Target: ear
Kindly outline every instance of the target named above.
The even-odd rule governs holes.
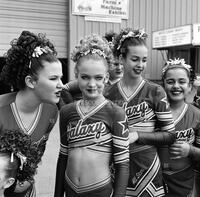
[[[121,53],[119,56],[119,64],[123,65],[123,59],[124,59]]]
[[[15,181],[15,179],[13,178],[9,178],[5,180],[3,187],[5,189],[10,187]]]
[[[104,80],[104,83],[108,83],[110,75],[109,76],[109,72],[107,72]]]
[[[36,83],[36,82],[33,78],[33,77],[29,75],[25,77],[25,82],[26,86],[32,89],[34,89],[34,87]]]
[[[78,78],[78,72],[77,65],[74,69],[75,78]]]

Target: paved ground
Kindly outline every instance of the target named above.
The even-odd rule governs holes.
[[[37,197],[53,197],[54,187],[55,182],[55,178],[56,166],[59,149],[59,129],[58,120],[57,122],[51,133],[48,141],[47,144],[45,153],[42,159],[42,163],[39,166],[38,172],[36,176],[36,187]]]

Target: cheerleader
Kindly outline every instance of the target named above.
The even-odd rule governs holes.
[[[30,136],[33,143],[37,145],[39,151],[44,151],[49,134],[56,122],[58,113],[58,110],[55,104],[59,102],[61,92],[63,85],[61,81],[62,73],[62,66],[60,61],[56,57],[56,52],[52,43],[42,34],[37,35],[27,31],[23,31],[18,39],[14,39],[11,43],[11,48],[7,51],[6,58],[6,62],[0,75],[0,79],[14,88],[15,92],[10,93],[0,96],[0,129],[22,130],[25,134]],[[18,182],[13,196],[18,197],[29,196],[25,193],[32,193],[28,191],[34,190],[34,186],[33,181],[26,180],[22,183]]]
[[[162,164],[164,181],[166,185],[166,197],[176,197],[178,196],[185,197],[189,197],[192,191],[194,178],[193,167],[193,159],[199,159],[198,153],[199,151],[197,147],[200,147],[200,110],[191,104],[186,104],[185,99],[192,88],[191,81],[191,67],[185,63],[184,59],[175,59],[167,61],[166,65],[163,69],[163,77],[164,87],[167,94],[175,125],[176,141],[171,145],[160,148],[160,156]]]
[[[128,139],[129,133],[126,116],[124,110],[120,107],[114,104],[103,96],[104,87],[109,78],[108,71],[108,63],[112,57],[112,53],[107,42],[97,35],[91,35],[82,40],[80,45],[75,48],[72,54],[72,60],[76,63],[75,68],[75,75],[77,79],[79,87],[82,93],[82,99],[64,106],[61,110],[60,115],[60,137],[61,141],[60,152],[57,165],[56,183],[55,190],[55,197],[63,197],[64,193],[69,197],[124,197],[129,173],[129,143]],[[115,167],[115,178],[113,184],[111,180],[110,163],[113,162]]]
[[[115,56],[119,57],[120,62],[123,64],[124,70],[124,74],[121,80],[110,88],[105,94],[106,97],[112,101],[125,109],[128,119],[130,130],[129,140],[130,142],[130,173],[128,185],[126,192],[126,196],[136,197],[160,197],[165,195],[162,179],[162,175],[159,158],[157,152],[157,146],[163,144],[171,144],[174,140],[174,126],[172,116],[169,108],[169,104],[166,97],[166,94],[162,87],[143,78],[142,74],[146,67],[148,54],[148,51],[146,43],[147,34],[142,30],[132,30],[130,27],[125,29],[122,29],[118,36],[115,38],[113,51]]]

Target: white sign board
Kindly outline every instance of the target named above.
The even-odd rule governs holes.
[[[153,38],[152,42],[153,44],[153,48],[163,48],[175,46],[179,46],[192,44],[192,26],[190,25],[186,25],[188,26],[184,26],[168,29],[164,30],[155,32],[153,32]]]
[[[77,15],[87,15],[91,16],[114,17],[119,17],[122,19],[128,19],[129,4],[129,0],[72,0],[72,14]]]
[[[193,37],[192,44],[195,45],[200,45],[200,24],[193,24]]]

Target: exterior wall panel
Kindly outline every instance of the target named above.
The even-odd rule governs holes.
[[[124,20],[119,24],[108,23],[102,22],[89,22],[84,20],[84,16],[79,16],[71,15],[70,24],[71,37],[70,42],[70,52],[81,38],[88,34],[97,33],[103,35],[108,31],[113,30],[118,33],[121,28],[129,27],[136,28],[144,28],[148,34],[147,45],[148,43],[149,52],[148,63],[145,75],[147,78],[154,79],[161,79],[161,68],[164,64],[167,57],[167,51],[162,51],[152,50],[152,33],[155,31],[167,29],[194,23],[200,23],[200,0],[129,0],[129,20]],[[72,66],[70,72],[70,78],[74,78],[73,69],[73,63],[69,62]],[[74,25],[77,20],[81,20],[79,26]],[[74,33],[78,31],[80,33]],[[85,29],[83,33],[83,29]]]
[[[55,45],[58,52],[58,57],[65,58],[67,57],[67,34],[69,25],[67,19],[68,13],[67,15],[68,9],[68,1],[62,0],[42,0],[44,1],[36,0],[28,0],[30,1],[24,0],[1,0],[0,3],[0,56],[4,56],[3,55],[9,47],[9,43],[13,38],[17,38],[23,30],[27,30],[31,31],[35,33],[45,33],[52,41]]]

